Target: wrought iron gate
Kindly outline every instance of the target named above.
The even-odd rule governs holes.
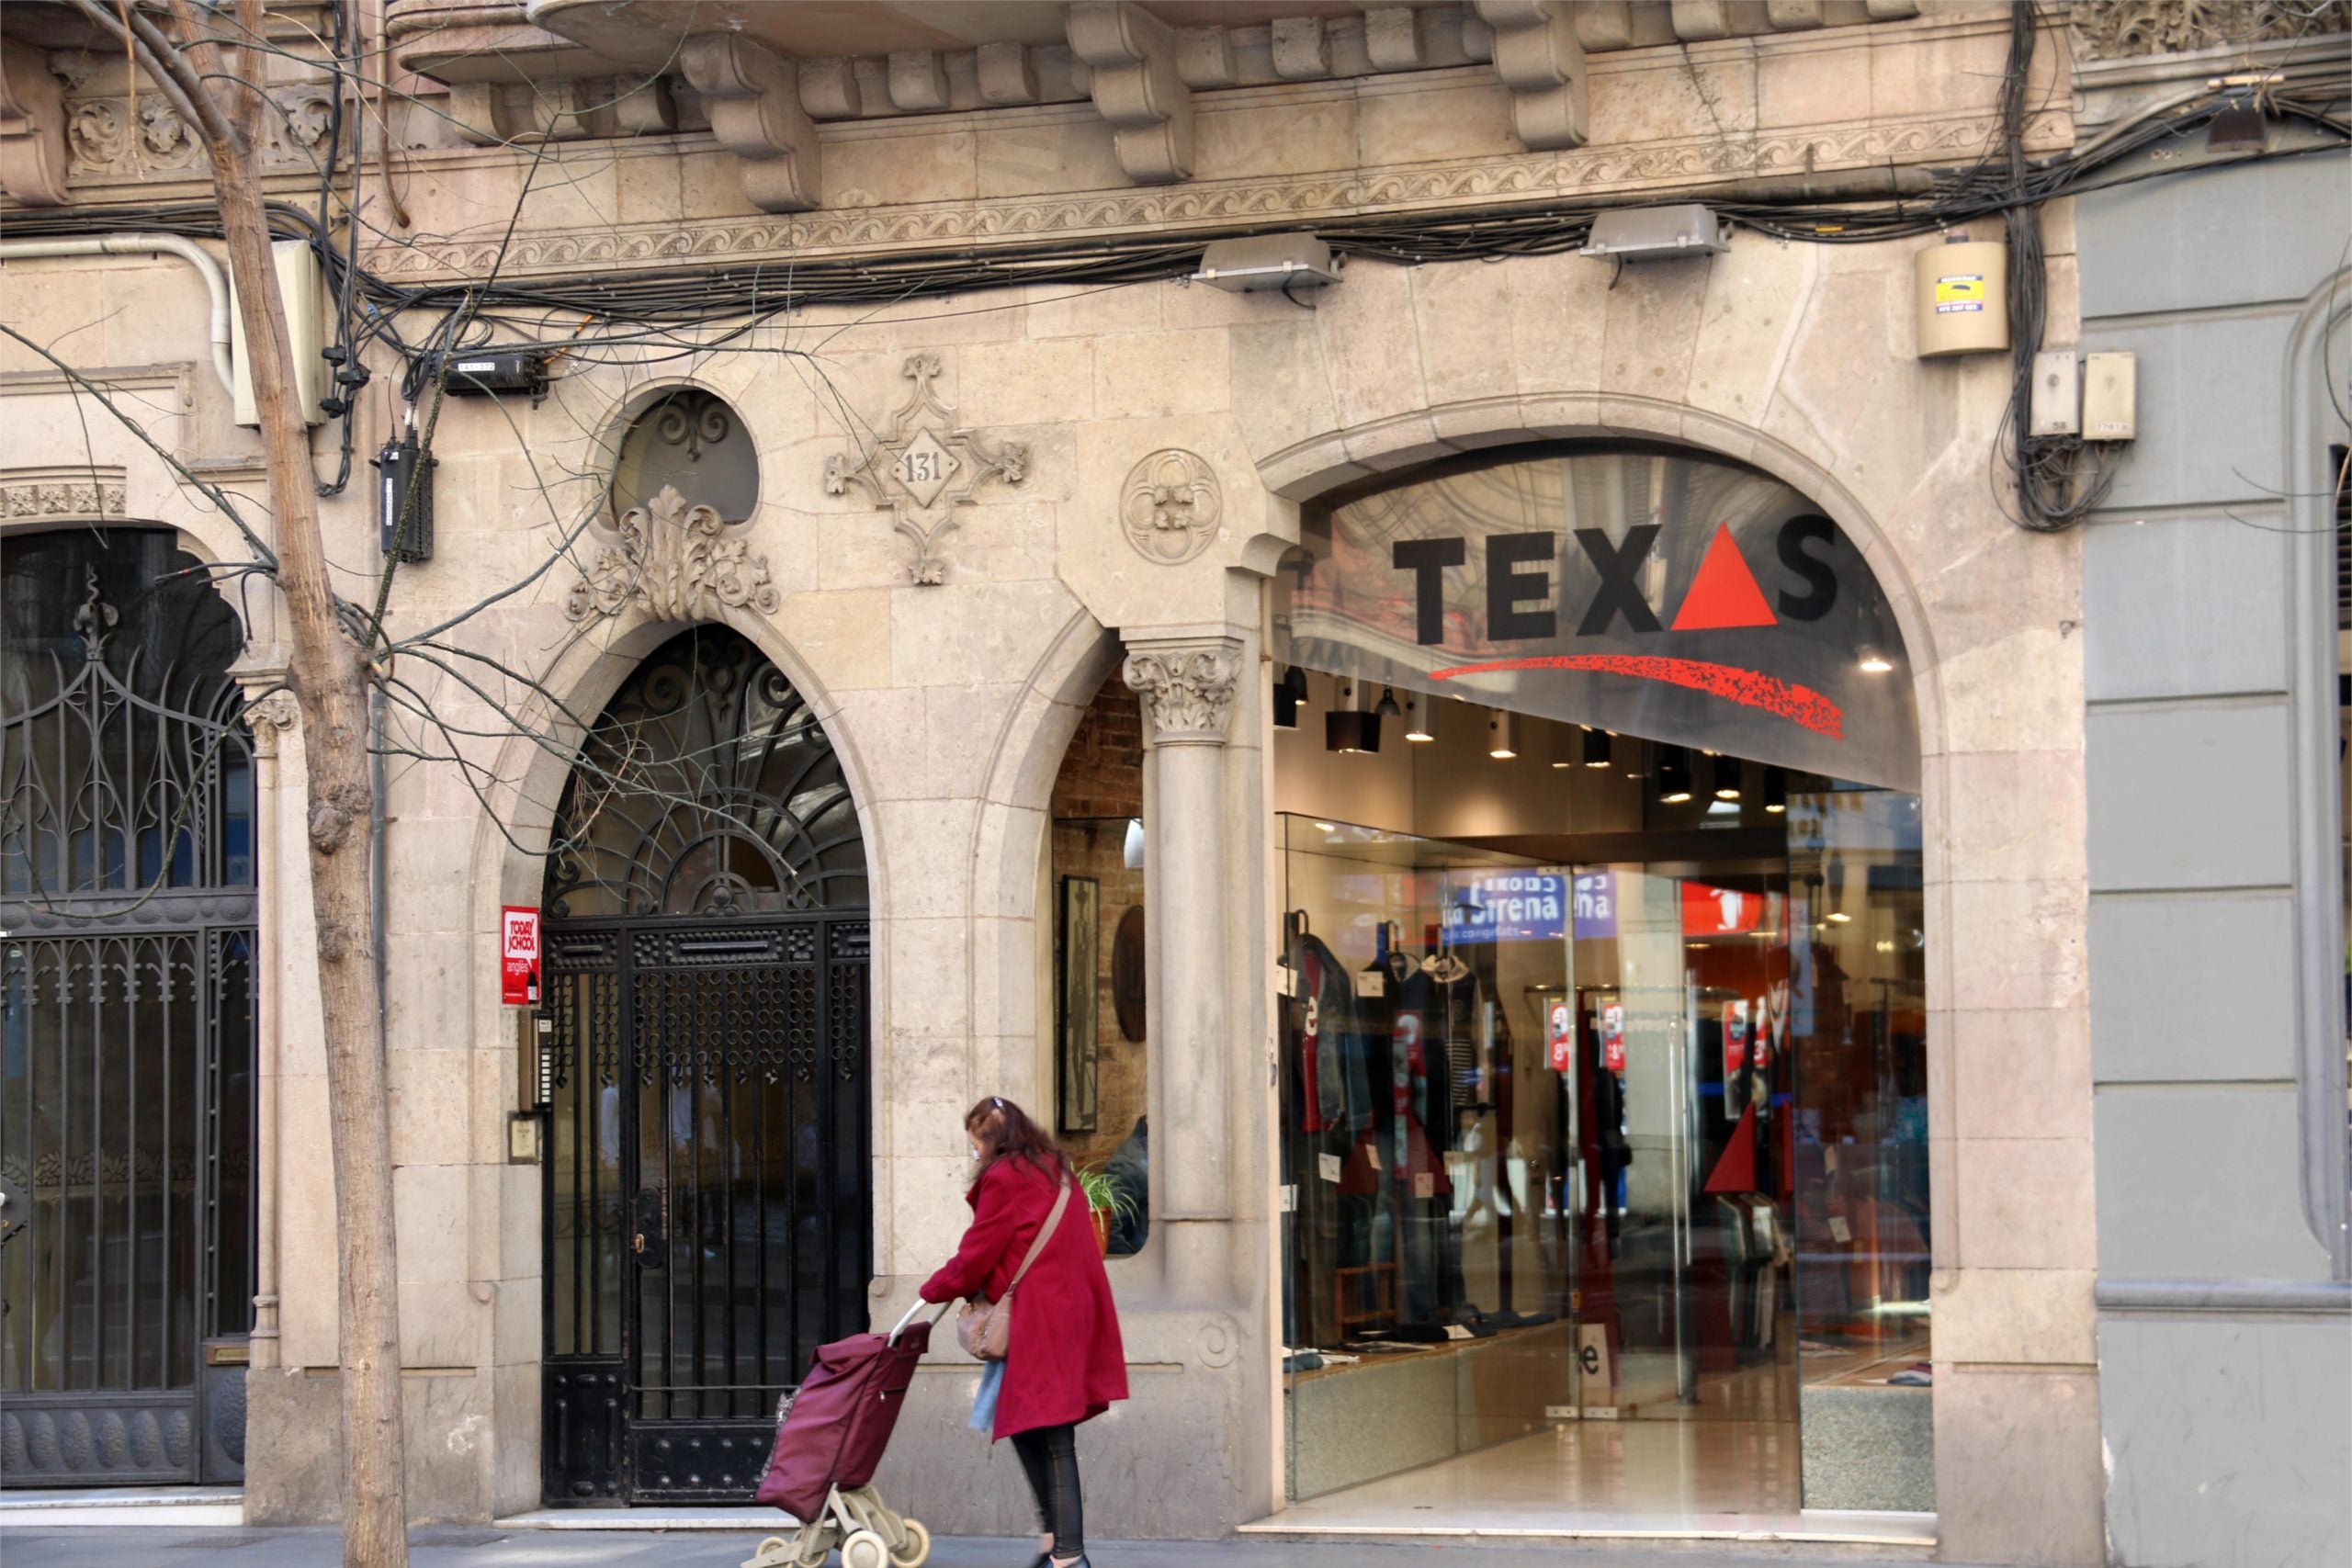
[[[244,1341],[251,1326],[254,931],[251,752],[229,666],[243,640],[233,616],[175,547],[173,533],[117,529],[11,539],[2,583],[6,660],[0,672],[0,1484],[44,1486],[238,1480],[243,1474]]]
[[[848,792],[820,727],[773,666],[733,632],[701,626],[649,659],[594,728],[559,816],[542,949],[547,1083],[545,1495],[553,1504],[749,1500],[766,1457],[778,1395],[797,1382],[817,1345],[864,1326],[869,1258],[867,1009],[868,942],[863,852]]]

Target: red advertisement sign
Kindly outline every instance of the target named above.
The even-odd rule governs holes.
[[[536,1006],[540,998],[540,911],[535,908],[508,906],[502,909],[500,936],[503,1004],[512,1006]]]
[[[1611,1072],[1623,1072],[1626,1066],[1623,1010],[1622,1004],[1609,1004],[1602,1009],[1601,1034],[1604,1067]]]
[[[1727,1084],[1746,1066],[1748,1057],[1748,1034],[1749,1003],[1743,999],[1725,1002],[1723,1007],[1722,1046],[1724,1078]]]
[[[1571,1007],[1565,999],[1553,1001],[1548,1009],[1547,1028],[1550,1067],[1557,1072],[1572,1069],[1574,1039]]]
[[[1695,937],[1747,933],[1761,928],[1767,908],[1767,896],[1718,887],[1694,881],[1682,883],[1682,930],[1685,936]]]

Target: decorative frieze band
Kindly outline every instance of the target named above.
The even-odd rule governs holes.
[[[127,516],[127,496],[123,472],[119,468],[85,467],[15,470],[0,474],[0,520],[107,521]]]
[[[1894,162],[1973,158],[2000,129],[1990,117],[1852,122],[1740,141],[1709,136],[1291,178],[1198,181],[1170,186],[996,201],[949,201],[680,224],[671,221],[516,233],[501,250],[503,231],[451,239],[426,237],[362,253],[371,269],[391,278],[484,274],[495,265],[503,276],[596,267],[660,266],[732,256],[854,254],[939,243],[1035,243],[1041,238],[1143,230],[1157,232],[1348,216],[1368,210],[1406,211],[1554,202],[1626,191],[1789,173],[1825,173]],[[2028,118],[2028,150],[2050,151],[2064,144],[2071,132],[2065,112],[2052,109]]]
[[[1122,671],[1125,683],[1142,696],[1158,744],[1224,744],[1241,663],[1239,644],[1227,638],[1210,641],[1146,645],[1128,653]]]

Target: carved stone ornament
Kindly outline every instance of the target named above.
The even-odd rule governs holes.
[[[836,455],[828,458],[823,481],[827,494],[842,497],[854,485],[870,496],[876,507],[896,513],[895,527],[915,545],[910,577],[916,585],[938,585],[945,581],[946,563],[938,553],[940,541],[956,524],[956,507],[970,503],[979,484],[990,475],[1016,487],[1027,477],[1028,449],[1023,443],[994,442],[956,424],[954,411],[940,402],[933,385],[943,370],[939,355],[923,352],[908,357],[901,373],[915,384],[908,400],[892,417],[890,433],[853,456]]]
[[[1228,641],[1204,645],[1170,646],[1129,653],[1122,673],[1126,685],[1143,697],[1159,744],[1221,744],[1225,739],[1240,665],[1238,647]]]
[[[751,557],[745,540],[729,537],[719,513],[706,504],[689,504],[674,488],[665,487],[645,505],[628,509],[619,520],[620,548],[603,550],[584,581],[572,586],[566,613],[575,622],[594,614],[611,616],[637,601],[657,620],[689,623],[712,618],[719,607],[749,608],[762,615],[774,615],[781,604],[764,557]]]
[[[26,206],[54,206],[65,203],[67,163],[65,119],[62,88],[50,71],[44,51],[14,43],[0,54],[0,191]]]
[[[2085,53],[2094,58],[2122,58],[2236,47],[2352,30],[2352,0],[2079,0],[2065,10]]]
[[[1168,447],[1147,456],[1131,468],[1121,492],[1121,519],[1128,541],[1145,558],[1160,564],[1178,565],[1200,554],[1217,536],[1222,516],[1221,492],[1214,470],[1204,459],[1191,451]]]
[[[83,467],[43,469],[21,469],[0,475],[0,518],[102,521],[125,517],[127,499],[121,469]]]

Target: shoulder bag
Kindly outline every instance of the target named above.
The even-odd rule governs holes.
[[[1061,1220],[1069,1203],[1072,1184],[1065,1174],[1053,1207],[1001,1296],[993,1303],[978,1300],[967,1301],[959,1313],[956,1328],[959,1345],[970,1355],[983,1361],[1002,1361],[1009,1352],[1012,1296],[1016,1287],[1041,1253]]]

